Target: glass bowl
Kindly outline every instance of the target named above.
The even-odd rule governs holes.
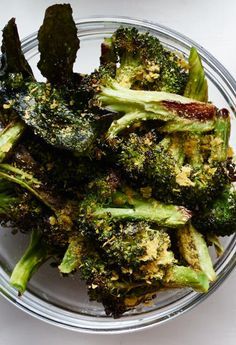
[[[210,295],[223,282],[233,269],[236,263],[236,235],[224,239],[225,252],[219,259],[212,254],[218,278],[211,286],[207,294],[202,294],[186,289],[175,289],[159,293],[152,305],[138,307],[134,310],[126,313],[119,319],[114,319],[105,315],[102,305],[89,301],[84,283],[80,281],[79,274],[72,277],[62,278],[57,270],[47,263],[34,275],[23,297],[18,297],[16,290],[9,286],[9,275],[22,253],[29,238],[23,234],[18,234],[13,237],[9,229],[2,229],[0,233],[0,293],[19,308],[40,319],[68,329],[92,333],[118,333],[136,330],[163,323],[191,309]],[[164,45],[170,49],[180,51],[185,55],[189,53],[190,47],[195,46],[200,53],[209,83],[209,98],[219,107],[224,107],[231,110],[232,120],[232,132],[236,133],[235,115],[236,99],[236,82],[224,67],[212,56],[199,45],[178,33],[165,27],[149,22],[127,18],[105,18],[101,17],[97,18],[90,18],[77,20],[78,34],[81,41],[81,46],[76,63],[75,70],[86,73],[91,71],[99,64],[100,44],[104,37],[111,35],[120,25],[134,26],[141,32],[149,31],[152,35],[157,36]],[[37,34],[34,33],[22,41],[23,50],[35,72],[36,77],[40,80],[42,77],[37,70],[36,66],[39,59],[37,44]]]

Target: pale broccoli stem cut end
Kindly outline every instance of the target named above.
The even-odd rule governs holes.
[[[211,282],[215,281],[217,277],[215,272],[211,258],[208,249],[206,242],[202,234],[199,233],[191,224],[187,224],[187,225],[180,229],[178,231],[179,244],[180,252],[184,259],[193,269],[203,271]]]
[[[181,288],[188,287],[198,292],[204,293],[208,291],[209,287],[209,281],[205,273],[204,273],[200,271],[198,272],[189,267],[181,266],[176,266],[170,267],[167,272],[166,276],[164,277],[163,282],[164,287],[169,288]]]
[[[0,163],[4,161],[8,156],[21,137],[25,129],[25,125],[23,122],[19,121],[15,122],[15,121],[7,125],[0,133]]]
[[[82,263],[82,248],[83,242],[82,238],[77,238],[71,240],[62,260],[62,261],[58,268],[60,272],[64,274],[68,274],[72,272],[79,267]]]
[[[202,65],[201,59],[195,47],[192,47],[190,51],[189,60],[188,59],[189,67],[189,75],[186,87],[184,92],[184,96],[187,97],[200,101],[205,102],[209,101],[208,100],[208,84],[205,75],[204,69]]]
[[[32,276],[37,270],[50,256],[48,250],[42,242],[41,239],[41,235],[35,229],[32,233],[30,243],[24,254],[20,260],[16,265],[11,275],[10,280],[10,285],[18,290],[19,295],[21,295],[25,292],[28,283]]]

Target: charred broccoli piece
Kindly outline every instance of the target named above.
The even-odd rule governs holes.
[[[71,110],[70,107],[64,99],[62,93],[50,84],[32,82],[27,84],[27,91],[20,93],[15,98],[13,102],[9,101],[8,103],[10,108],[14,111],[22,118],[23,122],[31,127],[36,135],[37,135],[53,146],[70,150],[80,154],[86,152],[88,152],[97,135],[97,129],[95,123],[96,116],[85,111],[84,112]]]
[[[217,196],[219,197],[213,201],[212,205],[207,208],[200,210],[193,218],[193,223],[197,229],[205,235],[210,234],[220,236],[229,236],[235,232],[236,216],[236,194],[235,190],[233,186],[227,186],[221,195]]]
[[[230,129],[230,125],[229,114],[223,110],[217,113],[214,126],[214,130],[206,134],[192,133],[178,133],[180,132],[166,134],[161,141],[152,131],[141,135],[136,132],[127,134],[117,139],[110,142],[113,152],[117,158],[115,164],[125,172],[129,179],[133,182],[135,186],[147,187],[156,198],[160,200],[184,205],[188,208],[194,209],[198,209],[200,206],[210,204],[230,181],[230,173],[228,167],[228,145]]]
[[[79,270],[82,277],[87,283],[90,299],[103,303],[106,313],[117,317],[141,303],[149,302],[153,298],[159,290],[174,287],[190,287],[198,291],[207,291],[209,284],[207,276],[202,271],[195,271],[189,267],[178,266],[173,253],[170,249],[170,238],[165,229],[157,228],[155,229],[151,228],[148,222],[117,221],[112,223],[106,220],[101,220],[98,229],[98,224],[93,229],[88,238],[81,236],[73,239],[70,244],[62,262],[59,268],[62,273],[70,273],[75,269]]]
[[[102,45],[100,62],[104,66],[113,64],[116,81],[121,85],[133,89],[137,89],[163,91],[179,94],[183,94],[186,85],[188,73],[187,68],[187,63],[181,57],[165,48],[157,38],[147,33],[141,33],[135,28],[121,27],[115,31],[111,37],[105,39]]]
[[[89,183],[86,195],[79,208],[81,227],[83,224],[86,232],[89,228],[88,224],[99,224],[102,219],[118,220],[147,221],[161,226],[173,228],[178,227],[186,223],[191,218],[191,213],[186,208],[173,205],[164,204],[150,197],[146,199],[124,184],[114,172],[111,172]]]
[[[105,109],[123,114],[118,120],[113,121],[107,132],[107,139],[110,140],[115,137],[121,132],[138,122],[150,120],[154,120],[163,121],[163,127],[160,129],[164,132],[179,131],[208,132],[214,128],[214,122],[216,115],[216,107],[209,103],[199,102],[179,95],[156,91],[130,90],[121,86],[117,82],[111,81],[109,86],[109,84],[101,88],[101,91],[97,93],[97,98],[105,108]]]

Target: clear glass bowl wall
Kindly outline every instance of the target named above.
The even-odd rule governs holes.
[[[38,271],[32,279],[26,292],[22,297],[18,297],[16,291],[9,286],[9,275],[28,242],[28,236],[22,234],[12,235],[9,229],[3,229],[0,233],[0,293],[17,306],[36,317],[59,326],[75,330],[92,333],[120,333],[139,329],[161,323],[179,315],[195,306],[209,296],[226,278],[233,269],[236,263],[236,235],[224,239],[225,254],[217,259],[212,253],[218,278],[207,294],[201,294],[185,289],[176,289],[159,293],[151,306],[143,306],[125,314],[122,318],[115,320],[105,315],[102,305],[89,301],[84,283],[80,281],[78,274],[65,278],[60,277],[57,269],[53,268],[47,263]],[[170,29],[151,23],[128,18],[89,18],[77,21],[78,35],[81,41],[81,45],[76,62],[75,70],[84,73],[90,72],[99,65],[100,45],[104,37],[110,36],[120,25],[135,26],[142,32],[149,31],[152,35],[157,36],[164,45],[170,49],[179,51],[187,56],[192,45],[196,46],[202,58],[204,66],[209,82],[209,99],[219,107],[224,107],[230,109],[232,118],[232,133],[236,133],[235,113],[236,91],[236,82],[219,62],[201,47],[194,42]],[[43,80],[36,66],[39,59],[36,34],[33,34],[22,41],[24,52],[35,72],[37,79]],[[231,134],[231,143],[236,149],[236,144]]]

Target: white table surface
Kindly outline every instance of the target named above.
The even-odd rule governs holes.
[[[75,344],[82,345],[105,345],[109,344],[116,345],[126,344],[133,345],[149,344],[182,345],[188,344],[193,345],[205,344],[210,345],[236,345],[236,296],[235,292],[236,282],[236,276],[235,271],[218,290],[203,303],[184,315],[165,324],[137,333],[109,336],[80,334],[65,330],[49,325],[30,316],[19,310],[4,299],[0,297],[0,345],[26,345],[30,344],[37,345],[47,344],[68,345]],[[236,79],[236,0],[162,0],[80,0],[68,1],[64,0],[56,3],[70,2],[74,10],[74,17],[83,17],[93,15],[124,15],[151,20],[170,27],[190,37],[199,43],[219,59]],[[16,17],[21,38],[37,30],[42,22],[45,8],[57,1],[35,0],[0,0],[0,27],[1,29],[12,16]]]

